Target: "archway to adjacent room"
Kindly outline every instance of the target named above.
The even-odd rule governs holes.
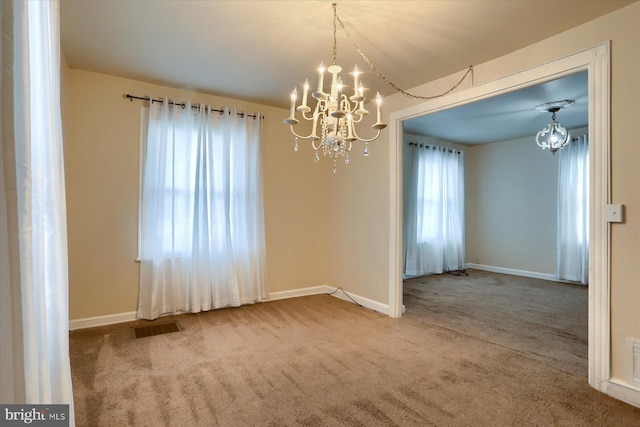
[[[589,139],[592,143],[589,148],[590,166],[590,234],[591,238],[589,266],[589,328],[588,332],[589,352],[589,383],[599,390],[604,387],[603,383],[610,378],[609,287],[609,226],[605,219],[606,206],[609,201],[609,183],[610,179],[609,162],[610,145],[609,136],[609,66],[610,55],[609,44],[607,43],[572,55],[456,93],[447,97],[434,100],[390,114],[390,187],[391,191],[389,274],[389,315],[400,318],[402,312],[402,156],[403,122],[413,118],[488,98],[569,75],[584,70],[588,71],[589,99]]]
[[[584,70],[570,75],[403,121],[403,224],[404,278],[418,284],[427,275],[448,272],[459,273],[466,268],[553,281],[569,281],[586,284],[588,272],[588,208],[587,201],[588,159],[586,137],[588,130],[588,71]],[[551,115],[535,107],[551,100],[573,100],[569,107],[558,112],[558,120],[571,132],[566,148],[554,154],[537,146],[534,136],[549,122]],[[587,332],[587,288],[582,291],[584,302],[584,338]],[[404,304],[409,309],[405,281]],[[434,174],[425,180],[427,172],[435,170]]]

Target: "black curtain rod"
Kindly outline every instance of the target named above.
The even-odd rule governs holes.
[[[460,150],[458,150],[440,146],[434,145],[423,144],[421,143],[409,142],[408,146],[409,145],[417,146],[422,148],[423,147],[427,149],[431,149],[435,150],[440,149],[444,151],[448,151],[450,153],[457,152],[455,153],[460,154],[463,152]]]
[[[146,101],[163,103],[163,100],[159,99],[153,99],[149,97],[142,97],[129,94],[123,95],[133,103],[133,99],[146,100]],[[186,109],[186,103],[178,103],[174,101],[169,100],[168,103],[175,106],[179,106]],[[215,109],[211,108],[211,111],[222,113],[225,111],[223,110]],[[190,106],[193,109],[198,109],[200,108],[199,104]],[[235,114],[242,117],[244,117],[246,113],[240,112]],[[257,116],[255,115],[247,114],[247,116],[255,119]]]

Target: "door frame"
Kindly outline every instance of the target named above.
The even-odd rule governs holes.
[[[403,122],[413,118],[488,98],[566,76],[584,70],[588,71],[589,104],[588,108],[589,162],[590,177],[589,194],[590,231],[588,310],[588,370],[589,384],[598,390],[606,393],[610,377],[610,225],[606,219],[606,207],[610,200],[610,41],[556,60],[454,93],[446,97],[437,98],[390,114],[389,127],[390,202],[389,257],[389,316],[400,317],[403,311],[402,257],[402,156]]]

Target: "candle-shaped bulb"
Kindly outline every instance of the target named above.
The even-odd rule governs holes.
[[[324,74],[325,70],[323,62],[321,62],[319,68],[318,67],[319,77],[318,88],[318,92],[323,92],[323,82]]]
[[[338,110],[338,112],[341,108],[340,104],[343,85],[341,77],[339,77],[337,81],[337,94],[336,99],[337,105],[336,110]]]
[[[354,77],[354,95],[356,96],[358,95],[359,81],[359,75],[360,73],[356,64],[354,67],[353,75]]]
[[[359,88],[359,92],[360,96],[364,97],[364,88],[362,84],[360,84]]]
[[[376,103],[379,107],[380,106],[382,102],[382,98],[380,94],[379,95],[379,91],[376,96]]]
[[[294,117],[295,105],[297,98],[297,88],[293,88],[295,89],[292,91],[290,96],[291,100],[291,104],[290,117],[292,118]]]
[[[305,82],[303,86],[303,93],[302,106],[307,106],[307,97],[309,88],[309,84],[308,79],[305,79]]]
[[[381,108],[382,98],[378,91],[376,96],[377,114],[377,123],[381,123]]]

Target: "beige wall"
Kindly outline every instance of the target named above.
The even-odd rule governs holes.
[[[270,291],[274,292],[327,284],[325,224],[330,207],[327,203],[328,188],[325,184],[330,177],[330,168],[314,167],[311,151],[303,148],[296,154],[293,149],[293,137],[281,121],[288,115],[286,110],[186,91],[94,73],[65,68],[63,63],[63,118],[69,247],[70,319],[77,319],[136,311],[138,290],[137,237],[138,171],[139,159],[139,110],[142,102],[124,100],[123,94],[128,93],[196,102],[204,101],[216,107],[228,106],[263,114],[263,163],[268,282]]]
[[[488,82],[612,40],[612,76],[611,89],[612,197],[615,202],[626,204],[626,222],[612,225],[611,249],[612,373],[616,379],[626,380],[625,337],[640,337],[640,311],[637,307],[640,300],[640,271],[636,268],[638,253],[637,244],[640,240],[640,193],[637,189],[637,183],[640,179],[638,165],[640,158],[640,121],[638,115],[640,103],[640,2],[634,4],[556,36],[486,63],[474,65],[474,84]],[[387,129],[363,167],[356,163],[333,192],[337,209],[346,214],[338,219],[340,230],[354,230],[353,233],[332,234],[332,246],[340,248],[332,259],[339,268],[333,269],[332,281],[340,282],[346,289],[384,303],[388,303],[389,273],[389,222],[390,186],[388,155],[388,131]],[[459,79],[460,73],[413,89],[416,93],[431,95],[446,91]],[[388,118],[388,114],[420,103],[397,95],[385,99],[384,109]],[[338,257],[348,254],[349,262],[341,262]],[[469,87],[469,81],[465,81],[459,90]]]
[[[369,145],[370,154],[367,158],[362,155],[363,144],[357,143],[352,152],[350,165],[341,168],[335,178],[329,181],[333,210],[330,227],[327,231],[330,251],[328,255],[329,267],[329,285],[343,287],[345,290],[384,304],[388,303],[388,279],[389,245],[388,241],[389,223],[389,203],[388,152],[385,129],[382,137]],[[366,137],[363,131],[361,136]]]
[[[467,150],[465,183],[466,211],[467,262],[491,266],[555,275],[556,269],[558,157],[537,147],[532,136],[515,140],[472,146]],[[589,132],[587,128],[571,129],[571,136],[583,135]]]
[[[556,274],[557,173],[558,159],[549,152],[540,150],[531,137],[470,147],[465,159],[467,167],[465,180],[467,240],[467,262],[491,266],[549,274]]]

